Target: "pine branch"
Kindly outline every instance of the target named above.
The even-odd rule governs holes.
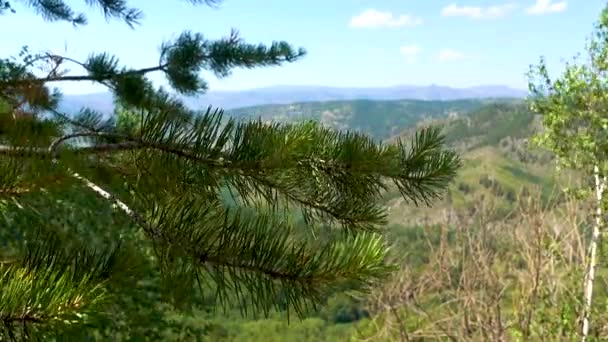
[[[232,120],[224,121],[220,111],[209,111],[204,115],[189,119],[186,113],[163,112],[142,117],[139,136],[119,134],[111,130],[78,132],[58,138],[49,149],[21,148],[10,146],[0,146],[0,154],[16,156],[64,156],[122,152],[129,151],[133,165],[144,165],[145,169],[165,170],[166,174],[183,175],[175,179],[193,186],[198,183],[202,192],[215,179],[235,190],[246,203],[262,196],[267,203],[275,206],[285,200],[303,207],[307,218],[329,219],[352,229],[370,230],[384,222],[384,211],[376,204],[386,187],[385,180],[393,181],[405,197],[417,204],[419,200],[427,204],[438,196],[454,175],[460,161],[452,151],[442,150],[442,137],[438,128],[422,129],[413,139],[411,144],[381,145],[362,135],[337,133],[314,125],[267,125],[257,122],[238,124]],[[59,144],[73,138],[86,136],[117,140],[111,143],[90,142],[89,146],[75,147],[66,145],[64,154],[55,151]],[[152,187],[171,188],[169,184],[147,184]],[[196,174],[207,174],[205,179],[190,177]],[[164,178],[163,172],[155,171],[158,177]]]
[[[26,4],[32,8],[47,21],[66,21],[76,25],[87,25],[87,19],[84,13],[76,14],[66,2],[62,0],[25,0]],[[132,29],[135,25],[139,25],[144,13],[137,8],[127,7],[127,0],[85,0],[85,3],[91,7],[100,9],[106,19],[116,18],[124,21]],[[223,0],[186,0],[195,5],[204,4],[211,7],[215,7],[220,4]],[[9,1],[2,1],[0,11],[5,10],[9,10],[14,13]]]
[[[261,196],[272,209],[287,203],[298,204],[315,216],[337,222],[354,231],[375,229],[383,220],[383,211],[375,204],[387,178],[401,183],[403,192],[415,199],[438,193],[457,167],[458,161],[454,154],[441,149],[441,137],[436,130],[422,131],[410,144],[382,145],[359,134],[342,134],[311,124],[289,125],[271,125],[255,122],[237,124],[231,120],[223,120],[221,112],[209,110],[205,115],[195,116],[188,111],[155,111],[141,116],[135,132],[118,133],[113,127],[105,126],[92,114],[71,121],[77,131],[53,139],[48,147],[38,147],[6,145],[0,149],[4,155],[16,160],[43,160],[77,179],[100,196],[113,203],[141,226],[146,235],[154,244],[162,265],[163,275],[169,279],[187,279],[185,272],[196,275],[202,272],[213,278],[218,299],[226,303],[229,293],[236,293],[237,299],[248,298],[253,309],[267,312],[274,306],[287,304],[300,315],[309,306],[317,303],[333,289],[345,287],[363,289],[372,282],[385,276],[390,270],[385,261],[387,251],[380,236],[364,233],[345,235],[324,244],[310,245],[295,238],[292,226],[274,216],[279,212],[271,209],[269,214],[248,215],[245,211],[226,211],[219,200],[212,200],[224,185],[236,190],[245,201]],[[99,152],[118,154],[124,167],[132,169],[133,178],[126,177],[139,200],[128,205],[78,172],[71,171],[92,162],[82,157]],[[88,145],[70,144],[71,139],[88,139]],[[189,267],[175,267],[180,261]],[[49,163],[53,157],[58,163]]]
[[[237,125],[229,119],[222,127],[221,113],[208,114],[193,125],[175,122],[161,115],[141,125],[142,139],[156,140],[158,144],[185,146],[193,153],[206,159],[216,160],[215,163],[198,162],[193,159],[184,160],[173,154],[153,154],[143,151],[134,156],[135,163],[148,165],[149,169],[163,168],[168,174],[183,175],[182,180],[192,186],[202,181],[191,178],[187,174],[206,174],[207,178],[201,186],[206,187],[213,179],[234,189],[244,201],[253,200],[262,195],[268,203],[277,203],[282,196],[297,204],[311,207],[325,213],[333,213],[334,218],[348,226],[354,227],[353,222],[380,224],[383,216],[374,208],[385,186],[384,180],[389,179],[399,184],[410,199],[427,201],[437,195],[452,177],[460,162],[454,152],[437,149],[442,139],[437,129],[430,129],[422,144],[414,144],[410,152],[404,144],[382,146],[363,136],[354,134],[341,134],[319,127],[307,125],[265,125],[258,121]],[[424,166],[429,161],[435,169]],[[371,229],[369,225],[363,224],[360,228]]]
[[[76,14],[66,2],[62,0],[26,0],[26,4],[32,8],[47,21],[66,21],[71,23],[75,26],[87,24],[87,19],[85,13],[80,13]],[[139,22],[144,14],[139,9],[128,7],[126,0],[85,0],[86,4],[92,7],[96,7],[100,9],[106,19],[115,18],[121,19],[132,28],[140,23]]]
[[[237,296],[248,294],[255,309],[267,312],[272,307],[282,304],[280,294],[299,315],[307,304],[316,304],[327,292],[346,285],[363,290],[371,282],[384,276],[393,268],[384,263],[388,251],[385,247],[380,236],[362,234],[357,236],[344,236],[321,245],[314,246],[294,239],[292,227],[285,222],[265,214],[249,215],[242,211],[227,212],[205,205],[197,199],[169,199],[163,204],[157,204],[149,215],[160,233],[158,247],[165,249],[163,262],[169,265],[164,269],[171,270],[172,258],[186,256],[196,265],[203,266],[205,271],[215,280],[215,290],[220,301],[226,298],[230,290],[236,291]]]
[[[106,53],[90,55],[86,62],[79,62],[69,58],[49,53],[38,57],[60,64],[67,61],[77,64],[89,73],[85,75],[63,75],[56,73],[51,73],[44,77],[35,78],[29,77],[11,77],[0,81],[0,86],[5,89],[55,82],[78,81],[95,81],[106,85],[119,92],[125,86],[124,82],[132,82],[136,79],[149,73],[160,71],[164,73],[172,87],[182,93],[192,93],[206,90],[206,84],[197,74],[203,69],[210,70],[220,77],[227,77],[232,69],[241,67],[250,68],[281,65],[286,62],[294,62],[305,55],[303,48],[296,51],[286,42],[274,42],[268,47],[262,44],[256,45],[244,43],[239,36],[237,31],[233,30],[229,37],[214,41],[207,40],[200,34],[194,34],[187,31],[183,33],[173,42],[166,42],[162,44],[159,65],[145,68],[119,70],[117,58]]]
[[[269,305],[278,305],[276,293],[286,293],[291,306],[300,314],[306,301],[313,303],[321,299],[323,294],[342,283],[360,282],[375,279],[389,270],[384,263],[384,254],[378,255],[381,239],[377,238],[361,236],[352,241],[338,241],[315,252],[304,244],[295,245],[289,239],[291,230],[285,223],[270,221],[268,216],[245,219],[238,213],[232,216],[218,216],[205,209],[203,202],[195,205],[181,201],[172,201],[163,206],[155,206],[149,219],[145,219],[106,191],[78,174],[73,174],[95,192],[115,204],[143,228],[149,237],[161,248],[176,245],[182,250],[187,251],[194,260],[210,268],[215,278],[219,277],[218,272],[228,272],[230,276],[222,275],[222,281],[230,283],[218,284],[216,290],[224,293],[219,295],[223,298],[228,290],[244,285],[253,297],[252,304],[258,309],[269,310]],[[338,252],[348,244],[361,244],[355,249],[360,253],[353,255]],[[281,254],[289,259],[273,258],[256,259],[255,255],[262,256],[267,253]],[[327,255],[335,264],[325,265],[328,269],[322,269],[318,262]],[[269,264],[274,260],[292,260],[290,264],[282,266]],[[198,228],[191,225],[195,222],[206,222],[206,226]],[[214,245],[214,241],[220,241],[220,245]],[[289,251],[293,251],[294,255],[289,256]],[[360,259],[369,257],[379,259]],[[267,285],[260,285],[265,281]],[[260,291],[264,287],[267,291]]]
[[[210,166],[222,166],[221,160],[202,158],[191,151],[165,145],[156,144],[143,141],[119,134],[115,134],[100,132],[79,132],[60,137],[53,141],[48,148],[41,148],[21,146],[0,145],[0,155],[25,158],[24,157],[54,158],[57,159],[61,157],[59,153],[59,146],[68,140],[83,137],[110,138],[117,138],[127,140],[119,143],[112,143],[81,147],[69,149],[72,152],[78,155],[86,155],[125,151],[133,151],[141,149],[154,149],[163,152],[176,155],[176,156],[194,161]]]
[[[279,41],[266,45],[245,43],[234,29],[228,37],[212,41],[197,33],[185,32],[162,46],[158,65],[140,69],[121,66],[118,58],[108,53],[90,55],[84,62],[49,53],[31,55],[25,48],[23,62],[0,60],[0,195],[11,197],[25,189],[23,199],[47,196],[47,178],[57,176],[60,184],[74,191],[88,190],[115,206],[142,229],[138,232],[153,243],[166,287],[184,289],[183,293],[192,292],[192,285],[210,285],[222,302],[235,293],[237,300],[249,299],[253,308],[266,312],[274,306],[286,304],[299,314],[334,290],[348,287],[362,290],[375,281],[384,278],[391,268],[385,261],[388,251],[379,235],[373,234],[384,222],[386,213],[378,203],[389,181],[396,184],[404,198],[418,204],[439,196],[453,176],[460,163],[455,153],[443,149],[443,138],[436,129],[421,130],[409,144],[385,145],[361,134],[336,132],[312,123],[285,125],[226,120],[220,110],[198,113],[188,109],[178,97],[154,86],[146,74],[162,71],[172,89],[183,95],[206,91],[207,85],[200,75],[202,69],[226,78],[233,69],[280,65],[300,59],[306,52]],[[109,275],[119,273],[100,257],[114,255],[110,252],[94,254],[62,241],[61,248],[52,246],[39,253],[23,255],[23,264],[7,266],[4,279],[0,273],[0,298],[0,321],[3,316],[7,324],[28,322],[34,326],[52,325],[59,320],[75,322],[78,314],[101,311]],[[137,113],[107,120],[94,111],[84,110],[74,118],[56,111],[59,93],[48,90],[47,85],[59,81],[93,81],[109,87],[121,108]],[[50,209],[62,201],[53,193],[45,210],[15,203],[0,219],[11,217],[18,227],[70,225]],[[302,240],[285,216],[292,205],[303,212],[307,224],[341,225],[349,234],[333,234],[324,242]],[[74,13],[64,0],[32,0],[27,3],[49,20],[62,20],[84,25],[86,17]],[[131,26],[142,12],[127,6],[125,0],[86,0],[88,5],[100,8],[106,18],[121,18]],[[63,63],[72,63],[84,69],[83,75],[66,75]],[[53,113],[54,120],[42,120],[35,115],[43,111]],[[18,232],[14,242],[32,241],[25,232]],[[217,5],[220,0],[189,0],[196,4]],[[47,76],[35,75],[31,70],[41,65]],[[223,196],[227,191],[234,195],[230,206]],[[207,283],[199,276],[204,275],[213,282]],[[26,307],[28,302],[38,305],[33,309]]]
[[[66,21],[70,22],[74,25],[83,25],[87,23],[86,17],[83,13],[75,14],[68,4],[61,0],[27,0],[26,4],[36,10],[37,14],[41,15],[45,20],[52,21]]]
[[[11,339],[28,337],[31,333],[37,336],[50,336],[77,323],[85,323],[98,318],[108,298],[108,294],[103,285],[110,275],[115,275],[113,269],[116,262],[120,264],[121,260],[116,258],[118,249],[101,252],[92,252],[83,247],[73,248],[68,253],[54,234],[46,233],[33,238],[33,242],[25,244],[25,253],[18,263],[0,266],[0,334]]]
[[[278,206],[283,200],[302,206],[309,217],[335,221],[352,230],[375,230],[383,221],[383,210],[375,203],[385,186],[384,179],[391,179],[401,185],[402,192],[414,199],[427,198],[447,184],[459,162],[454,154],[441,149],[441,137],[437,129],[424,130],[415,137],[411,144],[381,145],[362,135],[338,133],[312,124],[288,125],[267,125],[260,122],[240,123],[223,120],[221,112],[209,110],[205,115],[191,116],[186,112],[158,111],[141,117],[137,135],[116,133],[110,128],[99,130],[92,117],[90,128],[54,139],[50,148],[28,150],[70,162],[71,156],[83,153],[129,151],[123,155],[125,165],[132,165],[138,181],[131,183],[140,199],[139,207],[152,211],[139,213],[78,173],[74,175],[93,191],[114,203],[143,228],[158,249],[165,249],[163,263],[172,264],[171,255],[185,257],[209,272],[216,280],[220,297],[240,287],[251,293],[255,308],[266,310],[277,303],[277,293],[285,293],[291,306],[299,312],[308,300],[313,303],[334,286],[347,283],[363,286],[362,279],[375,279],[385,272],[384,255],[374,235],[352,235],[347,242],[334,241],[318,250],[292,239],[292,229],[285,223],[272,218],[276,211],[272,210],[269,215],[247,216],[241,212],[229,213],[216,201],[209,201],[210,189],[216,197],[218,189],[224,184],[236,190],[245,202],[261,195],[272,208]],[[94,137],[89,146],[76,146],[66,143],[72,138]],[[6,153],[16,153],[13,145],[2,149]],[[343,250],[347,244],[358,244],[356,249]],[[317,264],[321,260],[334,260],[335,264]],[[171,274],[171,266],[164,266],[165,272]],[[103,139],[117,139],[111,143],[103,143]],[[152,184],[161,180],[177,182]],[[188,183],[187,192],[179,182]]]
[[[38,78],[34,80],[17,80],[10,82],[4,82],[1,86],[17,86],[35,83],[42,83],[44,84],[54,82],[83,81],[94,81],[101,82],[113,79],[117,79],[128,76],[145,74],[158,71],[163,71],[166,65],[152,67],[144,68],[133,70],[128,70],[117,74],[100,77],[93,75],[50,76],[46,77]]]

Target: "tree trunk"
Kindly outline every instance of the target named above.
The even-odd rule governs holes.
[[[592,301],[593,287],[595,276],[595,269],[597,262],[597,249],[601,238],[601,234],[603,226],[602,209],[602,202],[603,194],[606,183],[606,176],[600,178],[600,174],[598,166],[594,166],[596,200],[596,212],[595,223],[593,227],[593,232],[590,247],[588,263],[588,268],[584,283],[585,290],[584,294],[585,300],[582,334],[582,341],[585,341],[588,335],[590,326],[590,316]]]

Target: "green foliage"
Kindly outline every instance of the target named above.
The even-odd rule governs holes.
[[[43,245],[36,248],[31,248],[18,265],[4,266],[0,276],[1,292],[1,307],[3,327],[2,331],[5,337],[13,338],[17,336],[26,337],[32,334],[43,336],[64,325],[90,322],[89,316],[94,315],[99,311],[102,302],[107,298],[102,284],[98,280],[105,277],[111,269],[111,265],[102,260],[97,262],[98,255],[88,253],[84,250],[77,252],[73,249],[74,255],[65,255],[57,252],[52,247]],[[37,322],[49,322],[50,324],[41,327]],[[109,260],[115,259],[111,254]],[[24,303],[29,303],[24,308]],[[30,322],[35,324],[23,324]]]
[[[529,86],[531,94],[530,103],[532,109],[542,115],[545,131],[536,138],[536,143],[547,148],[557,156],[558,166],[579,170],[589,181],[582,188],[583,194],[592,195],[595,200],[596,217],[589,249],[589,257],[586,261],[588,269],[585,278],[583,325],[582,332],[583,340],[589,335],[590,319],[593,309],[592,295],[598,281],[604,277],[599,273],[596,277],[597,251],[605,225],[602,209],[606,207],[605,189],[608,166],[607,154],[608,146],[608,113],[606,109],[608,102],[608,89],[606,79],[608,48],[608,6],[602,12],[594,33],[587,46],[588,60],[584,63],[567,63],[564,73],[555,80],[551,80],[543,58],[537,67],[531,67]],[[591,186],[591,179],[595,184]]]
[[[385,145],[361,133],[339,132],[311,122],[288,124],[266,124],[260,120],[244,122],[224,118],[220,110],[192,111],[166,89],[156,89],[146,75],[157,70],[164,73],[173,92],[189,95],[206,90],[206,83],[199,75],[203,69],[225,78],[233,69],[279,65],[299,59],[305,53],[279,41],[266,46],[244,43],[234,30],[227,39],[209,40],[197,33],[183,32],[176,40],[162,44],[159,66],[137,69],[121,66],[117,57],[107,53],[91,54],[84,63],[50,53],[31,54],[26,47],[19,57],[0,61],[0,165],[1,232],[6,235],[4,256],[11,263],[1,273],[3,332],[14,338],[31,336],[49,339],[157,338],[196,338],[197,334],[220,332],[213,324],[189,325],[196,309],[220,306],[227,310],[235,306],[244,313],[296,312],[300,317],[341,290],[364,291],[394,270],[381,229],[386,222],[386,210],[379,202],[389,183],[396,187],[405,200],[416,205],[438,199],[459,168],[459,156],[443,147],[444,138],[438,128],[421,129],[411,139]],[[50,83],[62,81],[93,81],[107,86],[116,96],[117,111],[110,119],[86,108],[73,117],[56,110],[60,93],[48,90]],[[46,20],[87,24],[85,15],[74,13],[63,0],[28,2]],[[116,17],[133,26],[143,13],[121,0],[86,2],[101,8],[106,17]],[[84,75],[66,75],[64,63],[74,63],[86,70]],[[317,329],[323,322],[313,318],[303,323],[306,331]],[[31,71],[41,66],[50,73],[40,78]],[[162,302],[183,311],[185,315],[173,315]],[[291,215],[297,211],[303,220],[296,225]],[[210,4],[220,1],[191,1]]]
[[[363,306],[363,301],[354,298],[343,293],[340,293],[329,298],[327,302],[323,307],[319,315],[326,321],[333,324],[342,324],[356,322],[362,319],[369,317],[369,313]]]
[[[594,36],[588,47],[589,63],[585,64],[575,63],[568,63],[562,75],[554,80],[550,79],[544,60],[530,70],[530,107],[536,112],[542,114],[545,131],[537,137],[536,142],[548,148],[558,156],[561,166],[573,168],[582,170],[588,174],[593,174],[593,166],[599,166],[602,174],[606,174],[606,152],[607,148],[606,129],[608,125],[608,117],[606,113],[607,91],[605,75],[606,67],[604,57],[608,50],[608,11],[604,10]]]

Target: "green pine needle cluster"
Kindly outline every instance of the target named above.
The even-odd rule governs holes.
[[[140,69],[122,68],[118,58],[106,53],[91,55],[84,63],[47,52],[32,55],[26,47],[17,57],[0,61],[0,228],[5,233],[0,278],[0,320],[9,338],[27,337],[32,331],[40,336],[90,322],[110,304],[121,274],[134,282],[138,276],[135,259],[148,258],[160,269],[168,299],[175,303],[188,302],[190,296],[210,291],[225,305],[248,302],[241,307],[266,314],[273,308],[287,308],[301,315],[336,289],[363,289],[388,275],[393,268],[387,261],[388,251],[381,233],[386,214],[379,200],[391,182],[396,185],[405,199],[417,204],[429,204],[446,189],[460,163],[456,153],[444,149],[439,128],[422,129],[408,142],[383,144],[361,134],[335,131],[310,122],[286,125],[258,121],[238,122],[224,115],[221,110],[193,111],[180,102],[179,94],[193,95],[208,89],[199,72],[205,70],[226,78],[233,69],[275,66],[298,60],[305,53],[282,41],[266,45],[245,43],[234,30],[228,37],[210,41],[198,33],[186,32],[162,45],[159,65]],[[49,88],[54,82],[93,81],[106,85],[116,96],[117,112],[110,119],[87,108],[73,116],[56,110],[61,94]],[[99,204],[112,204],[115,212],[138,226],[138,233],[118,231],[109,223],[84,221],[92,227],[82,230],[71,227],[84,210],[85,202],[67,215],[34,205],[44,199],[50,206],[63,204],[62,195],[74,190],[96,194]],[[48,20],[86,24],[86,16],[76,12],[63,0],[22,1]],[[88,5],[101,9],[106,18],[119,18],[131,25],[137,24],[143,12],[128,6],[125,0],[86,1]],[[172,91],[156,88],[146,76],[152,72],[164,72]],[[82,68],[83,74],[66,75],[65,63]],[[94,243],[84,238],[107,227],[107,232]],[[329,230],[324,239],[315,238],[314,231]],[[293,218],[299,215],[305,220],[306,231]],[[220,1],[190,1],[216,6]],[[110,248],[97,249],[113,238]],[[7,1],[4,8],[14,9]],[[45,75],[34,72],[46,69]]]

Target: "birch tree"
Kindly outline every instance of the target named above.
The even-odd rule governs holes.
[[[543,57],[537,66],[532,66],[529,74],[530,104],[533,111],[543,116],[544,131],[536,138],[536,142],[552,151],[557,159],[558,167],[576,170],[589,180],[590,186],[582,192],[594,198],[594,219],[584,280],[582,325],[581,332],[583,340],[589,337],[596,270],[599,261],[598,251],[605,226],[603,215],[608,167],[607,153],[608,146],[608,7],[601,12],[600,19],[586,47],[586,59],[582,60],[579,56],[565,66],[563,73],[553,80],[550,76]]]

